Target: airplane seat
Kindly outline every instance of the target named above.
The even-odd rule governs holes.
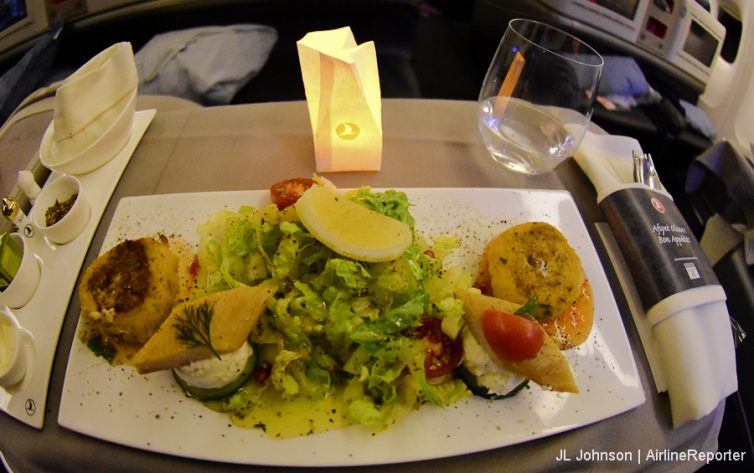
[[[740,154],[729,141],[720,141],[702,153],[690,165],[685,187],[691,211],[685,215],[691,226],[701,229],[696,235],[713,268],[716,275],[727,296],[726,303],[733,327],[742,329],[733,331],[737,341],[736,354],[738,378],[738,391],[727,399],[723,425],[719,440],[721,446],[733,450],[749,452],[749,458],[754,457],[754,444],[751,439],[754,428],[754,376],[750,366],[754,356],[754,186],[754,169],[748,156]]]
[[[717,139],[730,141],[739,152],[747,153],[754,139],[754,84],[751,80],[751,69],[754,64],[754,4],[747,0],[719,0],[718,18],[726,28],[726,36],[720,53],[713,65],[710,81],[699,99],[699,106],[707,112],[717,132]]]
[[[353,0],[346,2],[339,0],[256,0],[252,2],[239,0],[225,2],[220,6],[212,2],[155,2],[155,6],[130,9],[125,7],[116,15],[103,14],[93,18],[66,22],[61,33],[54,68],[47,83],[64,78],[99,52],[116,42],[129,41],[136,53],[156,35],[204,26],[227,26],[239,24],[255,24],[274,27],[278,36],[266,63],[259,73],[241,88],[230,103],[261,102],[304,99],[303,85],[295,42],[311,31],[351,26],[357,43],[375,41],[383,97],[417,97],[421,95],[413,66],[418,21],[420,17],[420,0]]]

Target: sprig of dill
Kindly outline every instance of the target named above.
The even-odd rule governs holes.
[[[178,332],[177,339],[183,342],[183,344],[190,348],[201,347],[203,346],[209,348],[214,355],[220,360],[220,356],[212,345],[210,329],[211,321],[214,314],[213,308],[206,302],[198,306],[193,306],[187,305],[184,309],[183,317],[179,316],[176,319],[174,325]]]
[[[531,296],[524,305],[523,305],[514,313],[538,322],[544,322],[549,320],[553,317],[551,305],[539,302],[536,296]]]
[[[528,318],[532,320],[537,320],[541,309],[540,305],[536,297],[532,297],[527,300],[527,302],[516,310],[514,314]]]

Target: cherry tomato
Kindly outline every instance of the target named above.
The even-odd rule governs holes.
[[[463,346],[461,338],[452,339],[443,332],[441,326],[441,320],[435,317],[423,317],[421,326],[417,330],[417,336],[424,339],[427,346],[426,355],[424,363],[425,373],[428,378],[434,378],[448,374],[460,365],[463,355]]]
[[[191,277],[195,280],[197,279],[200,268],[200,264],[198,258],[198,256],[194,256],[194,257],[189,265],[189,266],[188,270]]]
[[[517,315],[491,309],[484,312],[481,322],[484,335],[489,344],[498,356],[509,361],[519,361],[534,358],[544,344],[544,332],[541,326],[533,321]]]
[[[270,187],[270,191],[272,202],[276,204],[279,210],[281,210],[295,203],[302,194],[314,184],[314,180],[307,178],[294,178],[280,181],[274,184]]]
[[[253,374],[254,379],[261,385],[265,385],[268,379],[271,374],[271,365],[267,362],[261,362],[257,367]]]
[[[491,281],[480,278],[474,282],[473,286],[481,291],[482,294],[488,296],[493,296],[491,283]]]

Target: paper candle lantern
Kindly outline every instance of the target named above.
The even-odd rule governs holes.
[[[297,46],[314,141],[317,172],[356,171],[375,171],[381,168],[382,146],[381,94],[374,42],[370,41],[357,46],[350,27],[309,33],[297,42]]]

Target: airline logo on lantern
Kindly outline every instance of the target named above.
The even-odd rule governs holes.
[[[336,135],[340,138],[344,140],[352,140],[358,137],[360,133],[360,128],[355,123],[349,122],[344,122],[337,125],[335,131]]]

